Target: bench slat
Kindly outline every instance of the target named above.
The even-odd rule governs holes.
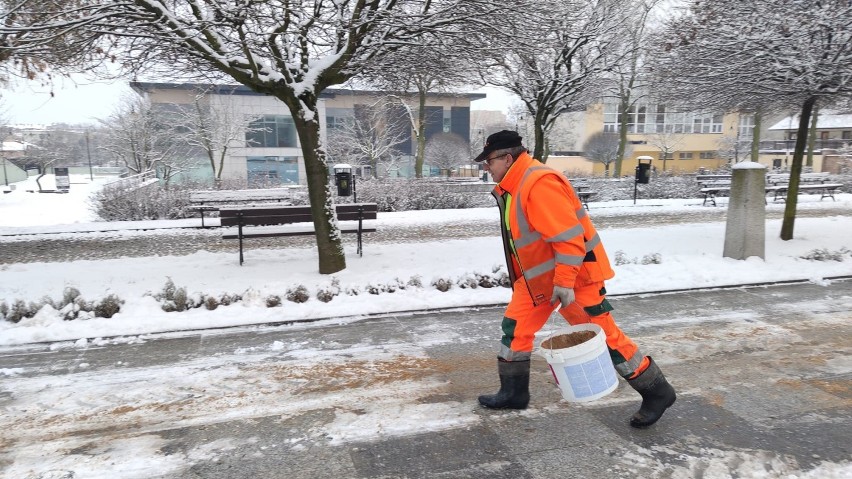
[[[314,234],[313,228],[310,230],[300,231],[256,232],[243,230],[243,238],[279,237],[300,236],[310,235]],[[358,233],[357,227],[341,227],[340,232],[343,233]],[[238,234],[234,233],[222,234],[222,239],[238,239]],[[377,231],[375,227],[362,227],[361,232],[364,233]]]
[[[243,265],[243,239],[250,238],[296,236],[315,234],[310,206],[285,206],[253,205],[241,208],[233,207],[226,207],[220,208],[220,225],[226,227],[238,227],[237,233],[224,233],[222,239],[240,239],[240,264]],[[358,233],[358,255],[362,254],[362,232],[376,232],[375,226],[365,227],[362,220],[377,220],[377,203],[357,203],[351,204],[334,205],[338,221],[358,221],[357,226],[345,225],[340,225],[338,230],[342,233]],[[277,225],[298,225],[305,224],[301,227],[283,230],[261,228],[255,229],[251,227],[257,227]]]

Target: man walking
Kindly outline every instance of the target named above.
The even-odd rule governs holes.
[[[535,333],[541,329],[555,308],[570,324],[595,323],[603,329],[615,369],[642,397],[642,405],[630,420],[631,426],[641,428],[653,425],[676,400],[675,391],[651,357],[642,354],[635,343],[619,329],[610,313],[613,308],[606,299],[604,281],[613,277],[614,273],[596,230],[569,182],[563,175],[531,157],[517,132],[505,130],[489,135],[483,150],[474,161],[482,162],[497,184],[492,193],[500,209],[503,241],[513,292],[502,322],[503,335],[497,361],[501,385],[498,394],[479,396],[480,405],[489,408],[525,409],[529,401],[530,358]]]

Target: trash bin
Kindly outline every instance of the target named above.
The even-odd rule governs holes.
[[[647,184],[649,183],[651,174],[651,163],[640,163],[636,166],[636,183]]]
[[[339,196],[352,196],[352,176],[351,172],[339,172],[335,174],[336,184]]]

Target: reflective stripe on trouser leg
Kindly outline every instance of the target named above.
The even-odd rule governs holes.
[[[575,289],[575,302],[558,312],[572,325],[588,323],[598,324],[603,330],[606,336],[606,341],[612,361],[618,374],[626,378],[630,377],[643,363],[644,355],[639,351],[638,347],[616,324],[613,317],[609,312],[612,308],[606,300],[603,282],[580,287]],[[599,314],[591,315],[589,311]]]
[[[544,325],[555,308],[547,303],[534,306],[524,279],[520,278],[515,282],[512,296],[504,316],[502,326],[503,334],[498,357],[508,361],[514,361],[529,360],[534,343],[534,336]]]

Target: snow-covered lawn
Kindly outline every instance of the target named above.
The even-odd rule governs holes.
[[[510,296],[507,288],[462,287],[480,275],[496,277],[505,269],[498,235],[465,239],[376,246],[368,245],[362,258],[351,247],[347,252],[347,269],[333,275],[318,275],[316,249],[248,250],[246,265],[239,266],[234,253],[199,252],[183,257],[155,256],[60,263],[9,264],[0,268],[0,297],[10,304],[16,300],[37,301],[46,296],[59,300],[65,287],[76,287],[88,301],[99,301],[112,293],[124,301],[121,311],[111,318],[64,321],[56,310],[46,306],[35,317],[16,323],[0,322],[0,345],[83,339],[281,321],[344,317],[418,309],[473,306],[505,303]],[[780,241],[781,220],[766,221],[766,258],[740,261],[722,257],[725,221],[664,225],[654,224],[655,214],[706,211],[698,199],[677,200],[641,200],[636,206],[630,202],[592,203],[591,215],[635,217],[637,227],[603,229],[600,233],[613,263],[618,255],[625,263],[616,266],[616,277],[606,285],[611,295],[787,280],[822,281],[827,278],[852,274],[852,219],[848,216],[809,217],[796,220],[795,240]],[[24,193],[20,190],[0,197],[0,214],[6,235],[18,225],[27,226],[26,232],[72,230],[93,220],[85,205],[88,193],[98,185],[73,184],[69,195]],[[379,229],[418,225],[439,229],[443,223],[497,219],[496,207],[465,210],[418,211],[380,214]],[[161,292],[169,279],[179,288],[185,288],[190,297],[237,295],[243,298],[237,303],[210,311],[202,307],[183,312],[165,312],[153,296]],[[852,208],[852,195],[843,194],[834,202],[803,195],[799,209]],[[311,299],[301,304],[285,300],[287,292],[301,286],[305,287]],[[819,261],[802,258],[818,248],[837,255],[843,261]],[[167,228],[190,220],[147,222],[140,226]],[[439,292],[431,283],[443,279],[454,283],[448,292]],[[321,289],[338,293],[329,303],[316,298]],[[267,307],[267,299],[276,296],[284,298],[280,306]],[[122,235],[155,234],[150,231],[125,231]],[[19,236],[0,237],[0,241],[20,241]]]

